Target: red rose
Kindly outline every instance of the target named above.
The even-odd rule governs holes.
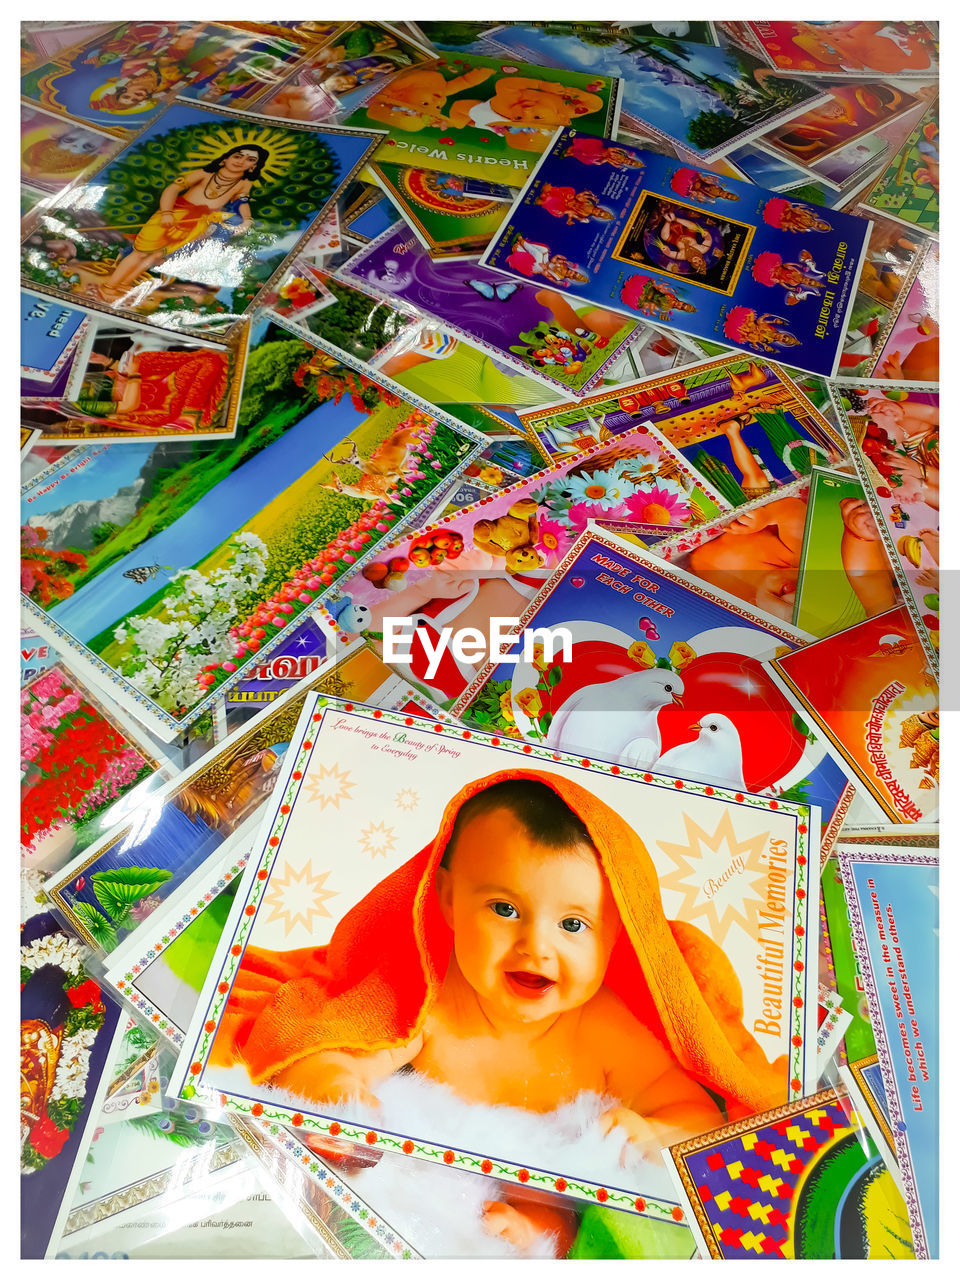
[[[608,1193],[605,1188],[601,1187],[596,1191],[596,1198],[598,1202],[603,1203],[608,1199]]]
[[[444,1152],[443,1159],[445,1163],[449,1164],[453,1163],[455,1159],[455,1155],[452,1150],[448,1150]]]
[[[78,986],[68,989],[66,993],[72,1006],[78,1009],[88,1005],[94,1007],[100,1003],[100,987],[92,980],[87,980]]]
[[[411,1140],[406,1140],[402,1145],[402,1151],[406,1154],[411,1154],[414,1150],[414,1144]]]
[[[488,1160],[484,1160],[481,1164],[481,1171],[485,1174],[490,1174],[492,1170],[492,1163]]]
[[[558,1178],[555,1182],[555,1190],[560,1193],[565,1192],[567,1185],[566,1181],[562,1178]]]
[[[339,1123],[333,1122],[329,1127],[329,1131],[330,1135],[334,1137],[338,1136],[341,1131],[341,1127]]]
[[[251,1110],[253,1117],[259,1117],[263,1112],[263,1106],[259,1103],[255,1103]]]
[[[522,1183],[526,1183],[529,1179],[530,1175],[526,1169],[520,1169],[517,1175],[518,1178]]]
[[[70,1134],[70,1129],[58,1129],[49,1116],[44,1115],[30,1132],[30,1141],[37,1153],[46,1159],[50,1159],[58,1155]]]

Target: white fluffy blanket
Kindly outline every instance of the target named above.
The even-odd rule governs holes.
[[[675,1201],[676,1196],[664,1166],[643,1159],[624,1145],[624,1132],[617,1128],[604,1137],[597,1121],[612,1101],[589,1092],[551,1113],[536,1113],[513,1107],[471,1103],[458,1098],[450,1088],[411,1072],[395,1075],[377,1087],[381,1111],[357,1104],[337,1110],[355,1123],[536,1168],[628,1190],[643,1197]],[[488,1177],[386,1153],[375,1167],[340,1177],[426,1257],[518,1257],[515,1247],[485,1231],[482,1219],[484,1201],[499,1199],[507,1185]],[[207,1080],[216,1086],[250,1096],[250,1082],[242,1066],[209,1070]],[[263,1086],[264,1095],[294,1106],[303,1106],[303,1100],[286,1090]],[[523,1257],[553,1257],[552,1240],[543,1239]]]

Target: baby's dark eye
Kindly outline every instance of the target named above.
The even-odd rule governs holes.
[[[587,924],[582,920],[575,917],[569,917],[561,920],[561,928],[570,933],[578,933],[584,931],[588,928]]]
[[[503,918],[518,918],[518,913],[515,907],[510,903],[503,901],[499,901],[491,904],[493,912]]]

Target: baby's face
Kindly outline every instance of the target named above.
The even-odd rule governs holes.
[[[576,850],[560,851],[534,843],[510,812],[500,810],[476,818],[461,831],[448,869],[438,872],[437,887],[445,919],[454,931],[454,951],[461,973],[476,993],[485,1012],[496,1022],[534,1023],[581,1006],[601,987],[620,925],[617,909],[592,847],[585,845]]]

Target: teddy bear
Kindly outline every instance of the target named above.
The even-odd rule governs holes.
[[[427,127],[445,128],[450,123],[442,112],[449,96],[474,87],[488,78],[493,72],[491,68],[471,68],[461,75],[447,81],[437,69],[415,67],[396,77],[370,99],[365,108],[370,120],[407,132],[418,131]]]
[[[502,558],[509,573],[525,572],[542,567],[543,560],[536,548],[538,538],[537,503],[534,499],[524,498],[514,503],[507,512],[494,519],[478,520],[473,529],[473,542],[476,547],[498,559]]]

